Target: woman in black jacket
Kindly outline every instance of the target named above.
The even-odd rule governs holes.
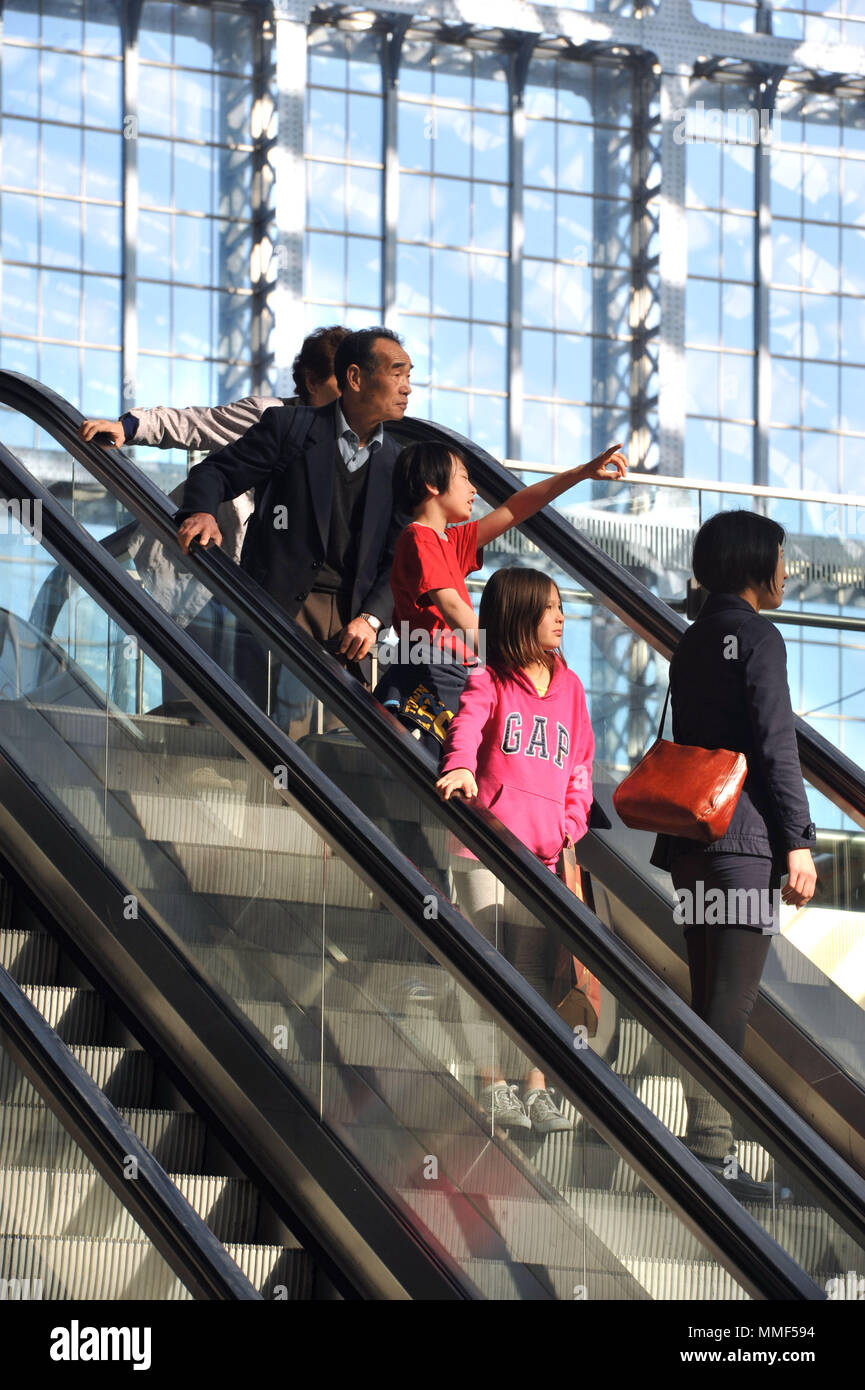
[[[777,628],[758,611],[780,608],[786,574],[783,551],[784,529],[772,520],[745,510],[714,515],[698,532],[693,551],[693,574],[709,595],[697,619],[681,639],[670,666],[673,737],[680,744],[741,751],[747,758],[748,774],[726,834],[710,844],[660,835],[651,862],[670,870],[677,898],[674,920],[684,926],[691,980],[692,1007],[740,1056],[772,936],[778,932],[780,900],[800,907],[812,897],[817,879],[811,851],[816,841],[801,774],[786,668],[786,648]],[[765,1185],[753,1182],[727,1159],[733,1143],[730,1114],[693,1082],[686,1089],[688,1120],[686,1143],[717,1176],[732,1177],[736,1196],[762,1198]]]

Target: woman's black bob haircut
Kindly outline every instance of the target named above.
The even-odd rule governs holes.
[[[744,510],[721,511],[706,521],[698,532],[694,542],[692,566],[694,575],[700,585],[711,593],[741,594],[746,587],[764,585],[773,586],[778,559],[779,546],[783,546],[786,538],[784,528],[775,521],[756,513]]]
[[[393,496],[397,510],[412,515],[429,497],[427,486],[434,488],[440,493],[447,491],[452,477],[453,459],[467,463],[459,449],[439,442],[425,441],[412,443],[406,446],[397,457],[393,473]]]

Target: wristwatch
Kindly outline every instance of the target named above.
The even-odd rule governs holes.
[[[382,626],[382,620],[372,614],[364,612],[358,615],[371,626],[377,635]]]

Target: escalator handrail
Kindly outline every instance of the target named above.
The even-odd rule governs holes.
[[[808,1124],[635,955],[554,879],[512,834],[483,809],[438,800],[430,780],[431,762],[397,721],[310,638],[268,600],[261,588],[218,549],[194,547],[184,563],[254,629],[315,693],[328,701],[352,729],[409,785],[427,809],[455,832],[538,918],[574,940],[575,952],[606,983],[613,979],[614,994],[724,1103],[743,1112],[756,1137],[815,1191],[839,1222],[861,1239],[865,1238],[865,1181]],[[120,452],[78,440],[79,413],[55,393],[28,378],[0,371],[0,399],[28,400],[28,412],[169,546],[176,545],[175,509],[163,493]],[[599,584],[614,586],[614,606],[633,608],[627,571],[585,541],[566,522],[548,511],[535,517],[560,550],[562,527],[586,557]],[[658,630],[676,620],[664,603],[644,589],[645,608]],[[439,437],[467,448],[470,442],[438,426],[402,421],[401,432],[410,423],[418,437]],[[486,460],[495,474],[498,498],[513,490],[512,478],[472,444],[473,454]]]
[[[442,960],[460,985],[483,1003],[527,1055],[535,1057],[560,1083],[579,1111],[700,1238],[741,1284],[759,1297],[822,1299],[825,1293],[633,1093],[589,1048],[574,1049],[574,1033],[504,958],[493,952],[442,893],[435,891],[436,913],[428,913],[432,883],[337,789],[284,732],[277,727],[121,568],[107,563],[105,552],[32,475],[0,444],[0,479],[12,482],[18,496],[42,503],[42,543],[122,628],[133,631],[141,647],[159,663],[247,759],[253,760],[271,779],[275,768],[285,769],[286,797],[296,803],[405,926]],[[549,875],[554,894],[560,894],[559,910],[568,906],[568,891]],[[199,976],[194,960],[187,957],[188,970]],[[637,961],[647,983],[652,974]]]
[[[184,1197],[148,1149],[24,993],[6,969],[0,966],[0,1027],[15,1061],[123,1205],[129,1210],[162,1258],[198,1300],[262,1300],[262,1296],[252,1285],[211,1230]]]

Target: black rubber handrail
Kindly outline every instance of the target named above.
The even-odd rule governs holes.
[[[268,719],[126,573],[106,559],[105,552],[4,447],[0,445],[0,479],[18,496],[42,503],[42,543],[124,630],[133,630],[140,645],[219,728],[238,751],[272,778],[274,766],[285,768],[286,795],[303,807],[327,841],[337,844],[358,874],[467,990],[491,1012],[523,1051],[537,1059],[602,1136],[700,1238],[741,1284],[758,1297],[821,1299],[826,1295],[730,1194],[590,1049],[575,1050],[573,1032],[505,959],[492,950],[445,897],[436,892],[437,914],[427,913],[431,884],[401,852],[339,792],[292,741]],[[682,1012],[685,1007],[634,955],[619,947],[646,987],[654,989]],[[574,898],[550,875],[548,910],[566,924]],[[510,836],[521,863],[517,881],[539,878],[536,860]],[[865,1183],[852,1224],[857,1231],[865,1222]],[[492,817],[481,827],[500,858]],[[709,1029],[695,1019],[706,1035],[702,1046],[720,1045]],[[810,1134],[798,1116],[793,1116],[801,1140]]]
[[[605,929],[591,912],[539,865],[533,855],[487,811],[451,802],[444,807],[434,793],[429,774],[432,764],[403,727],[270,601],[265,592],[218,549],[195,547],[182,563],[249,624],[314,693],[322,697],[401,779],[405,780],[432,815],[450,826],[536,917],[573,941],[575,952],[647,1028],[716,1096],[735,1112],[743,1114],[755,1136],[811,1190],[844,1227],[865,1244],[865,1182],[817,1133],[622,942]],[[15,399],[29,400],[28,412],[176,553],[175,509],[163,493],[124,456],[78,440],[79,413],[59,396],[27,378],[0,372],[0,399],[13,394],[5,377],[13,377]],[[564,550],[563,530],[591,562],[590,585],[613,587],[616,606],[638,608],[628,586],[637,584],[627,572],[580,537],[564,520],[546,511],[532,521],[552,524],[555,550]],[[435,437],[461,445],[491,466],[499,490],[494,501],[513,492],[513,482],[505,470],[463,438],[426,422],[401,422],[401,435],[409,424],[415,437]],[[671,613],[649,590],[643,590],[648,612],[645,629],[670,628]]]
[[[0,1030],[5,1036],[13,1058],[113,1192],[133,1216],[161,1256],[197,1300],[264,1300],[210,1229],[183,1196],[154,1157],[5,969],[0,965]],[[135,1160],[135,1181],[128,1178],[130,1160]]]

